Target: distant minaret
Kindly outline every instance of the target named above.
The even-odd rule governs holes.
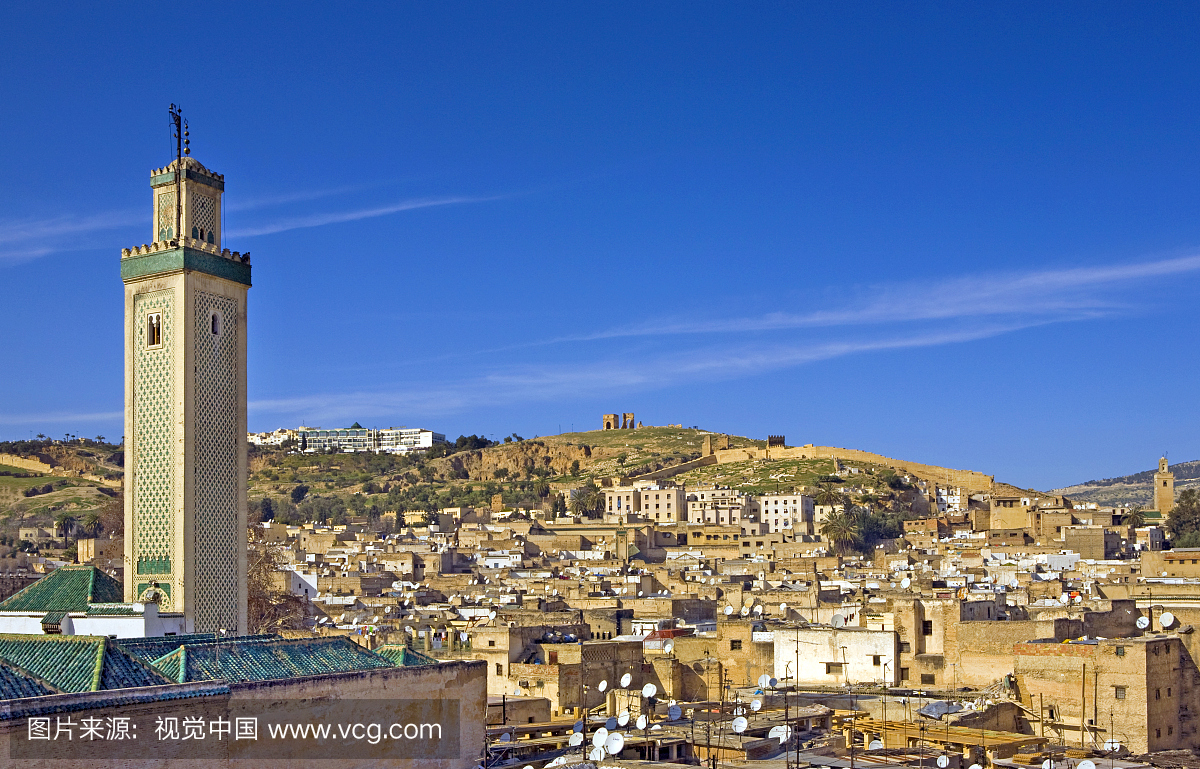
[[[247,633],[247,557],[246,302],[251,280],[249,256],[222,249],[221,210],[224,179],[189,156],[187,127],[174,104],[170,111],[177,147],[176,160],[150,174],[153,193],[153,244],[122,250],[121,275],[125,288],[125,601],[158,600],[162,612],[183,612],[186,632]]]
[[[1159,462],[1159,470],[1154,476],[1154,506],[1157,511],[1165,516],[1173,509],[1175,501],[1174,486],[1174,474],[1168,470],[1168,459],[1164,455]]]

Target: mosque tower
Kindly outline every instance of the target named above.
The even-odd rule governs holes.
[[[1164,517],[1172,510],[1175,504],[1174,482],[1175,478],[1173,473],[1169,471],[1168,461],[1165,456],[1160,459],[1158,472],[1154,474],[1154,491],[1153,500],[1155,509]]]
[[[161,612],[183,612],[186,632],[221,632],[236,635],[247,633],[247,374],[247,293],[252,281],[249,255],[222,249],[222,198],[225,179],[189,156],[187,125],[173,104],[170,112],[177,145],[176,160],[152,173],[152,244],[122,250],[121,275],[125,290],[125,601],[157,600]]]

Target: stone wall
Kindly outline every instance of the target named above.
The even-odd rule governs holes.
[[[92,474],[59,465],[52,465],[38,459],[25,457],[0,452],[0,465],[6,465],[17,468],[59,477],[81,478],[100,483],[111,488],[121,488],[124,481],[108,479]]]

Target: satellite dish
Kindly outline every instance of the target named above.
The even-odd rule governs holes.
[[[768,682],[770,688],[774,688],[776,687],[778,683],[777,679],[773,678],[770,678]]]
[[[750,708],[752,712],[758,712],[762,707],[762,701],[755,698],[750,704]]]
[[[488,614],[488,618],[493,620],[496,618],[497,614],[495,610],[490,610]]]
[[[672,721],[678,720],[682,715],[682,709],[677,705],[671,705],[668,709],[668,718]]]
[[[644,592],[639,590],[638,593],[638,597],[642,597],[644,596]]]
[[[626,673],[621,676],[620,682],[620,688],[628,688],[631,682],[632,678],[631,673]]]
[[[1076,765],[1076,769],[1096,769],[1096,765],[1093,761],[1084,759],[1086,760],[1081,761]]]
[[[393,611],[392,610],[393,607],[389,606],[385,606],[387,607],[384,607],[384,612],[385,614],[389,614]]]
[[[747,606],[743,606],[740,611],[740,615],[744,617],[745,616],[747,616],[750,612],[750,608]]]
[[[771,737],[775,737],[781,744],[788,741],[791,737],[792,731],[790,726],[781,725],[772,728],[767,736]]]
[[[780,604],[780,610],[782,611],[786,611],[787,609],[787,604],[788,603],[784,602]]]
[[[623,749],[625,740],[623,734],[619,733],[614,733],[609,735],[605,743],[605,749],[609,755],[618,755]]]
[[[655,684],[651,683],[646,683],[642,688],[641,692],[642,696],[647,698],[651,698],[655,696],[657,692],[657,688]]]
[[[878,750],[883,748],[883,743],[879,740],[873,740],[868,744],[868,749],[873,750]]]
[[[976,763],[970,766],[969,769],[983,769],[981,765]]]
[[[499,742],[506,743],[511,741],[511,736],[509,733],[505,733],[499,736]]]
[[[900,585],[902,589],[908,589],[911,585],[911,581],[907,576],[901,580]]]
[[[637,728],[641,730],[645,729],[648,723],[646,715],[642,714],[638,716],[638,717],[635,723]]]
[[[606,727],[601,727],[593,734],[592,745],[598,748],[603,747],[608,737],[609,732]]]
[[[599,692],[603,692],[607,690],[608,684],[607,680],[602,680],[597,687]]]
[[[669,654],[673,653],[674,645],[673,641],[668,640],[664,645],[663,648],[664,653]]]
[[[464,643],[468,641],[469,635],[465,632],[459,632],[459,640]]]
[[[1013,590],[1019,588],[1019,580],[1015,578],[1008,584]]]
[[[762,674],[757,681],[759,687],[764,689],[770,687],[771,676],[768,674]]]
[[[1118,740],[1114,739],[1108,739],[1104,744],[1104,749],[1110,752],[1120,750],[1122,746]]]
[[[835,628],[841,628],[845,627],[846,623],[845,617],[839,613],[835,613],[832,617],[831,621],[831,625]]]
[[[724,610],[724,614],[727,616],[733,615],[732,614],[734,610],[732,606],[731,605],[727,605]]]
[[[1175,621],[1174,615],[1170,612],[1163,612],[1160,617],[1160,624],[1164,629],[1172,626]]]
[[[946,769],[949,765],[950,761],[948,757],[944,755],[939,755],[936,762],[938,767],[941,769]]]
[[[1145,616],[1140,616],[1136,621],[1136,625],[1138,629],[1144,630],[1148,628],[1150,624],[1150,619]]]
[[[1041,765],[1042,769],[1053,769],[1053,763],[1051,759],[1045,759]]]
[[[606,720],[605,724],[605,728],[610,732],[614,731],[617,727],[618,723],[618,719],[610,716]]]
[[[605,756],[605,750],[601,747],[594,747],[589,754],[589,759],[594,762],[598,762],[603,760]]]
[[[569,739],[569,746],[574,747],[580,746],[583,742],[584,736],[580,733],[572,733]]]
[[[662,729],[662,726],[658,724],[654,724],[650,729],[652,731],[657,731]]]
[[[761,615],[763,612],[763,607],[760,603],[760,605],[756,605],[753,610],[756,615]]]
[[[740,734],[744,732],[748,725],[747,719],[743,716],[737,716],[732,723],[733,732]]]
[[[554,589],[552,592],[552,596],[557,596],[559,593],[557,589]]]
[[[628,710],[624,710],[617,716],[617,724],[622,727],[627,726],[629,722],[630,718],[630,714]]]

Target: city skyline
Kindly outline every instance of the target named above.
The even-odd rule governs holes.
[[[556,8],[530,5],[514,9],[406,9],[378,16],[376,30],[317,12],[300,21],[258,8],[233,26],[218,9],[212,33],[237,53],[190,77],[98,54],[184,22],[165,8],[136,17],[87,11],[52,26],[37,10],[17,9],[7,34],[5,99],[24,119],[0,124],[7,184],[0,193],[0,294],[10,313],[9,355],[23,373],[3,377],[0,440],[42,433],[121,434],[121,304],[113,299],[121,246],[151,241],[144,174],[170,161],[166,103],[183,103],[196,159],[228,178],[227,245],[252,254],[263,283],[249,301],[250,430],[309,424],[417,424],[448,434],[539,434],[595,428],[599,413],[632,409],[648,424],[692,423],[715,431],[855,448],[997,475],[997,479],[1043,489],[1151,468],[1165,448],[1174,462],[1200,457],[1187,399],[1195,377],[1196,199],[1196,12],[1187,6],[1097,7],[1085,18],[1054,9],[877,8],[873,14],[818,8]],[[37,65],[51,35],[74,41],[53,69]],[[288,39],[319,41],[315,52]]]

